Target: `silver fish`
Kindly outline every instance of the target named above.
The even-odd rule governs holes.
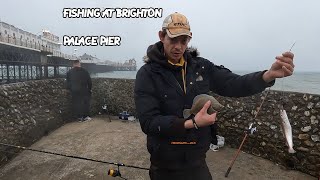
[[[221,110],[224,106],[219,103],[214,97],[206,94],[202,94],[198,95],[194,98],[193,103],[191,109],[185,109],[183,112],[183,114],[184,118],[188,118],[191,114],[196,114],[202,109],[206,102],[210,100],[211,102],[211,104],[207,111],[208,114],[212,114],[216,112]]]
[[[293,153],[297,152],[293,149],[292,130],[289,119],[288,118],[286,111],[284,109],[280,109],[281,123],[282,131],[284,136],[286,140],[286,143],[288,147],[288,151],[289,153]]]

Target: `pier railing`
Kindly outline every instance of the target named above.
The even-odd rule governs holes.
[[[52,54],[52,56],[58,57],[66,59],[77,59],[77,57],[73,55],[69,55],[61,52],[53,48],[52,46],[48,45],[40,44],[39,42],[35,42],[28,40],[24,39],[20,39],[9,35],[2,36],[4,35],[0,35],[0,42],[6,43],[12,45],[28,48],[44,52],[48,52],[48,53]]]

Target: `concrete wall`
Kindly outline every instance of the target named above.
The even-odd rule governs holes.
[[[227,98],[219,97],[219,101],[227,107],[218,114],[219,134],[226,138],[226,144],[237,149],[244,136],[244,130],[248,127],[249,123],[254,121],[258,131],[248,137],[243,147],[243,151],[265,158],[290,169],[295,169],[312,175],[317,176],[320,171],[320,133],[319,129],[320,111],[320,95],[313,95],[309,94],[285,92],[283,98],[286,103],[285,108],[289,117],[293,131],[293,140],[297,153],[293,154],[288,153],[284,138],[281,131],[279,110],[278,105],[283,94],[276,91],[271,91],[268,95],[256,119],[253,118],[265,94],[258,94],[254,96],[242,98]],[[48,132],[60,126],[64,123],[70,121],[70,96],[63,90],[64,86],[64,81],[61,79],[57,80],[47,80],[30,82],[0,86],[0,141],[15,144],[26,145],[30,145]],[[124,110],[135,113],[133,94],[134,80],[93,78],[93,92],[91,104],[91,113],[94,114],[102,113],[102,105],[107,104],[109,114],[116,115]],[[4,161],[8,154],[0,154],[0,160]]]

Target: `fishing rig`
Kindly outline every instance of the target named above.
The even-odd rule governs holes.
[[[138,169],[145,170],[149,170],[149,168],[147,168],[136,166],[128,165],[121,163],[117,163],[105,161],[99,160],[83,157],[71,155],[68,155],[60,153],[53,152],[42,150],[35,149],[31,148],[26,148],[28,147],[14,145],[3,143],[0,142],[0,145],[19,149],[32,151],[37,152],[54,155],[71,158],[85,160],[100,163],[113,165],[117,166],[117,170],[115,169],[109,169],[108,171],[108,175],[114,177],[119,177],[123,179],[127,179],[121,176],[120,167],[125,167]]]
[[[225,177],[228,177],[229,174],[232,168],[232,167],[236,160],[241,150],[243,145],[246,140],[248,135],[251,134],[252,134],[257,131],[257,128],[252,126],[254,125],[254,123],[250,123],[248,128],[249,129],[245,131],[245,135],[242,141],[231,162],[225,174]],[[269,93],[271,88],[269,87],[257,111],[257,112],[254,117],[253,120],[255,120],[260,111],[262,106],[264,102],[267,97],[268,93]],[[281,108],[283,108],[285,103],[284,100],[284,94],[283,89],[282,90],[282,95],[280,99],[281,103]],[[289,51],[290,52],[296,43],[297,42],[294,42]],[[282,88],[283,88],[283,79],[282,81]],[[283,73],[283,78],[284,76],[284,71]]]
[[[103,114],[108,116],[109,123],[110,121],[111,123],[111,119],[109,115],[107,114],[109,114],[107,104],[106,98],[103,98],[103,101],[104,103],[102,107],[101,106]]]

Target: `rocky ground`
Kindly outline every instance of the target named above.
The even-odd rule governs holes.
[[[149,168],[149,155],[146,149],[146,137],[142,132],[138,123],[125,121],[116,120],[114,116],[111,123],[107,117],[100,116],[91,121],[82,123],[76,122],[67,124],[49,134],[31,146],[31,148],[90,158],[104,161],[144,167]],[[29,151],[22,152],[8,164],[0,169],[0,179],[11,180],[11,179],[18,180],[26,179],[30,180],[49,179],[75,180],[84,179],[120,179],[119,177],[115,178],[108,176],[108,170],[117,166],[100,163],[64,157]],[[224,175],[236,150],[236,149],[225,147],[216,152],[210,151],[207,154],[207,162],[214,179],[218,180],[222,179],[271,180],[277,179],[282,180],[315,180],[318,178],[296,171],[292,171],[286,170],[267,160],[245,153],[240,154],[231,171],[227,179]],[[148,171],[125,167],[121,167],[120,170],[124,178],[131,179],[149,179],[148,175]]]

